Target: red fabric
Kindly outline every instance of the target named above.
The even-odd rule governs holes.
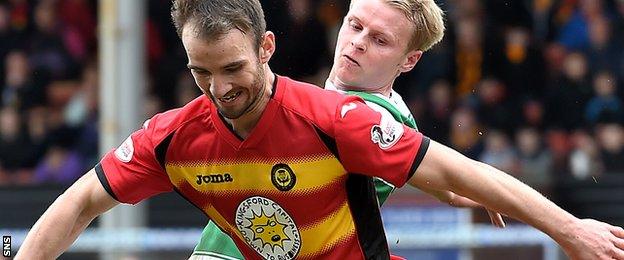
[[[102,170],[113,194],[122,202],[135,203],[159,193],[175,190],[207,214],[218,226],[232,237],[246,259],[289,257],[296,256],[300,259],[361,259],[370,248],[364,248],[368,243],[359,239],[356,224],[375,216],[354,215],[347,191],[349,187],[356,189],[361,187],[347,181],[352,172],[370,176],[379,176],[401,187],[405,182],[424,136],[407,127],[393,144],[383,148],[371,140],[371,129],[379,125],[388,131],[379,113],[369,108],[358,97],[348,97],[279,76],[274,95],[268,104],[256,126],[245,140],[238,138],[220,118],[216,108],[207,97],[202,96],[179,109],[155,116],[118,149],[107,154],[101,162]],[[325,142],[333,138],[336,150]],[[162,158],[164,150],[164,168],[158,158]],[[365,196],[357,199],[371,199]]]

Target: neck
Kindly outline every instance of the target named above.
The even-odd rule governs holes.
[[[345,91],[360,91],[370,93],[375,93],[383,95],[389,98],[392,92],[394,80],[396,77],[392,79],[392,81],[385,85],[381,87],[370,87],[356,86],[348,84],[344,82],[337,77],[332,69],[328,78],[328,79],[338,90]]]
[[[260,119],[271,97],[273,88],[272,87],[276,79],[275,75],[271,70],[267,64],[263,65],[264,69],[264,85],[260,93],[258,93],[259,97],[250,107],[248,111],[244,114],[238,118],[234,119],[229,119],[225,118],[225,120],[231,127],[234,132],[240,137],[244,139],[247,138]]]

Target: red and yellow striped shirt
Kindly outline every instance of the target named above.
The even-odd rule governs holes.
[[[372,177],[380,177],[397,186],[402,186],[415,170],[427,149],[428,139],[417,132],[368,108],[359,98],[346,96],[282,77],[277,77],[272,96],[257,125],[245,140],[238,138],[221,119],[215,106],[205,97],[200,97],[181,108],[157,115],[147,122],[142,129],[132,134],[120,147],[106,155],[96,169],[102,184],[113,197],[121,202],[133,204],[156,194],[174,190],[204,212],[226,233],[230,235],[247,259],[351,259],[390,258],[372,182]]]

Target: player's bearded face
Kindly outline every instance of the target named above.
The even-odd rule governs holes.
[[[249,36],[235,29],[216,39],[206,39],[199,37],[192,26],[185,26],[182,35],[182,40],[186,50],[189,61],[188,65],[197,84],[204,94],[208,96],[216,106],[221,115],[229,119],[237,119],[246,114],[253,114],[260,109],[262,99],[265,95],[265,73],[263,65],[259,60],[259,51]]]
[[[241,102],[238,104],[228,105],[231,101],[225,102],[224,98],[218,98],[213,94],[212,87],[210,92],[207,93],[216,106],[220,114],[226,118],[231,119],[237,119],[246,113],[251,111],[258,105],[261,98],[264,94],[265,89],[264,86],[264,70],[262,64],[257,63],[256,66],[256,72],[253,78],[251,85],[247,86],[241,86],[239,97]],[[237,91],[232,94],[236,95]]]

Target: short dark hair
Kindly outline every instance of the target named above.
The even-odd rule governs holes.
[[[257,48],[261,44],[263,36],[266,30],[266,24],[263,11],[261,5],[258,0],[174,0],[171,10],[171,14],[174,25],[179,36],[181,37],[184,26],[193,23],[198,36],[207,39],[219,37],[227,33],[232,29],[236,29],[245,34],[251,33]]]

